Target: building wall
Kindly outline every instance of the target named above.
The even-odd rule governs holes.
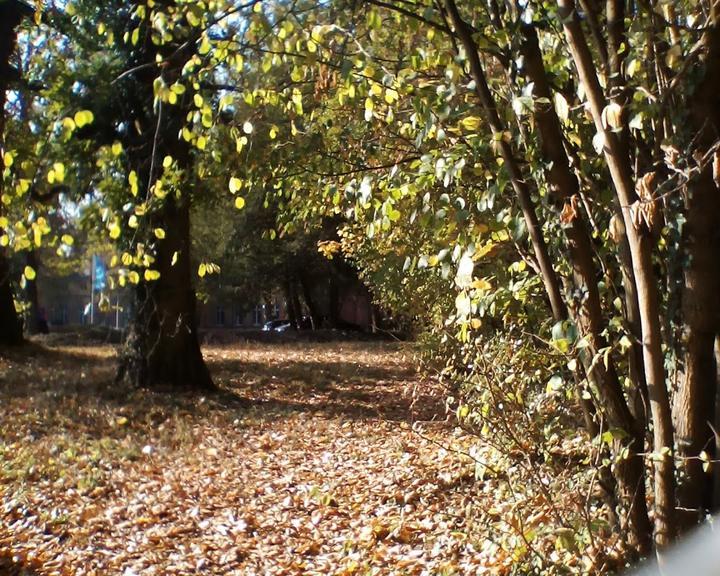
[[[73,274],[61,277],[49,275],[41,270],[37,278],[38,297],[39,307],[44,310],[46,318],[50,326],[82,325],[90,324],[90,315],[85,313],[91,298],[91,281],[89,276],[82,274]],[[132,301],[132,295],[130,289],[124,289],[105,292],[110,302],[111,309],[104,312],[99,309],[100,294],[96,292],[93,319],[93,324],[122,328],[126,327],[130,316],[130,309]]]

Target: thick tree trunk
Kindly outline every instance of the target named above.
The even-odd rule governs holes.
[[[328,281],[329,303],[329,311],[328,320],[329,328],[336,328],[338,325],[340,308],[338,282],[335,271],[331,271]]]
[[[39,300],[38,288],[37,284],[39,271],[38,261],[35,250],[31,248],[26,255],[26,264],[31,267],[36,271],[36,279],[28,282],[26,288],[26,292],[29,303],[29,308],[26,329],[28,334],[37,334],[43,331],[41,324]]]
[[[716,388],[715,405],[715,411],[713,416],[714,453],[716,460],[720,454],[720,334],[715,339],[715,357],[716,373],[715,384]],[[713,482],[713,498],[711,512],[715,515],[720,509],[720,466],[716,463],[712,466]]]
[[[180,135],[188,111],[192,105],[186,93],[176,105],[154,104],[153,84],[158,69],[146,65],[155,62],[157,52],[167,64],[161,71],[166,86],[177,81],[184,65],[191,56],[194,43],[189,40],[180,47],[173,45],[156,46],[146,32],[141,33],[142,45],[129,65],[141,69],[130,79],[126,80],[128,95],[134,100],[128,107],[136,117],[125,119],[136,125],[138,137],[130,130],[125,137],[135,139],[125,143],[130,167],[135,170],[140,182],[147,183],[146,198],[153,198],[152,189],[160,177],[162,158],[169,155],[176,164],[181,182],[172,187],[166,185],[167,197],[152,200],[160,205],[153,206],[142,229],[147,238],[155,245],[155,260],[151,267],[161,274],[156,280],[142,278],[137,288],[134,314],[118,375],[136,386],[168,390],[183,389],[204,390],[213,389],[214,385],[202,355],[198,339],[195,296],[190,253],[190,210],[192,194],[192,156],[189,144]],[[164,230],[165,238],[151,240],[154,229]]]
[[[159,243],[154,266],[160,273],[159,280],[138,284],[135,316],[131,325],[119,375],[134,385],[165,390],[188,389],[213,389],[214,385],[202,356],[198,340],[195,305],[196,301],[191,279],[189,202],[186,198],[177,200],[169,195],[160,214],[156,215],[156,223],[163,226],[166,233],[165,239]],[[174,265],[173,257],[177,255]]]
[[[0,249],[0,345],[9,346],[18,345],[23,342],[22,325],[15,310],[14,299],[10,282],[10,274],[8,264],[4,252]],[[2,229],[0,229],[0,236],[2,233]]]
[[[710,161],[689,185],[686,195],[686,223],[684,229],[684,246],[687,262],[684,274],[682,305],[685,326],[684,359],[684,379],[676,397],[675,413],[677,429],[678,452],[682,459],[683,476],[678,493],[683,525],[688,528],[701,519],[712,504],[712,478],[704,472],[701,461],[697,459],[701,451],[711,452],[714,441],[712,426],[717,385],[714,346],[720,320],[720,267],[717,262],[720,251],[720,189],[713,178],[713,167]],[[720,135],[720,22],[716,21],[706,36],[707,53],[705,63],[705,75],[688,105],[700,154],[707,154]]]
[[[587,95],[596,129],[604,138],[604,152],[618,200],[621,206],[630,248],[637,289],[643,344],[643,359],[653,422],[653,450],[657,454],[655,461],[655,543],[662,548],[670,544],[676,534],[674,461],[672,457],[673,433],[669,399],[666,385],[660,323],[659,297],[651,259],[651,238],[645,230],[635,228],[631,211],[631,207],[638,198],[633,185],[632,171],[627,156],[622,155],[622,147],[616,134],[606,128],[603,121],[603,112],[607,101],[600,85],[595,67],[577,16],[573,0],[558,0],[559,13],[580,79]]]
[[[5,153],[4,139],[5,125],[5,105],[9,74],[9,61],[14,48],[16,38],[14,29],[20,21],[20,14],[12,7],[10,2],[0,7],[0,16],[2,20],[0,24],[0,152],[0,167]],[[23,342],[22,325],[15,309],[14,300],[10,279],[10,271],[5,248],[0,247],[0,345],[17,345]],[[3,205],[0,201],[0,216],[3,216]],[[1,196],[3,183],[0,177],[0,194]],[[0,227],[0,236],[4,235],[4,230]]]

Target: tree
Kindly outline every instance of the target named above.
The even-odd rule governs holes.
[[[3,207],[6,203],[6,193],[3,188],[7,173],[13,162],[13,156],[7,154],[4,143],[5,123],[5,106],[9,82],[18,71],[11,66],[11,57],[14,51],[16,38],[15,29],[23,18],[32,14],[32,9],[21,0],[5,1],[0,6],[0,20],[2,24],[0,30],[0,148],[3,161],[3,173],[0,182],[0,194],[3,198],[0,202],[0,238],[8,238],[3,229],[7,227],[7,220],[3,215]],[[0,243],[0,344],[8,345],[19,344],[22,340],[22,326],[16,312],[10,278],[10,272],[5,251],[6,243]]]

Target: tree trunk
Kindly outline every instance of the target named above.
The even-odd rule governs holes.
[[[158,69],[146,65],[155,62],[157,52],[167,64],[162,70],[162,77],[167,86],[179,79],[182,68],[191,56],[194,43],[189,41],[180,46],[172,45],[155,46],[146,31],[141,34],[142,47],[134,54],[137,59],[129,62],[130,67],[141,67],[125,84],[134,116],[125,120],[136,126],[139,136],[135,137],[133,131],[128,131],[126,146],[130,167],[136,171],[140,182],[147,183],[146,198],[153,198],[152,188],[158,180],[163,157],[170,156],[176,164],[180,181],[174,188],[166,186],[167,194],[148,214],[142,231],[147,239],[155,245],[155,259],[151,268],[161,273],[157,280],[141,278],[137,288],[135,310],[118,376],[137,386],[167,390],[184,389],[204,390],[213,389],[214,385],[202,355],[198,339],[196,305],[190,254],[190,210],[192,194],[192,156],[189,143],[180,137],[186,114],[192,107],[188,93],[175,105],[158,104],[155,114],[153,84]],[[164,231],[165,238],[149,240],[158,227]]]
[[[720,190],[713,178],[713,167],[710,161],[689,185],[685,198],[687,222],[684,227],[684,246],[687,263],[684,272],[684,284],[682,298],[683,317],[685,322],[684,379],[676,397],[675,413],[677,428],[678,452],[682,459],[683,477],[680,484],[678,494],[682,523],[687,528],[698,522],[712,506],[712,478],[703,471],[703,464],[698,458],[701,451],[711,452],[715,440],[711,424],[714,418],[717,380],[714,347],[720,319],[720,268],[717,263],[720,252]],[[707,56],[705,62],[705,76],[695,92],[688,107],[695,132],[693,136],[700,146],[699,153],[706,154],[715,143],[720,133],[720,22],[716,20],[712,28],[706,35]]]
[[[332,269],[328,279],[329,288],[328,286],[329,306],[328,323],[330,328],[337,328],[339,320],[340,307],[338,281],[336,277],[337,273]]]
[[[715,355],[716,375],[715,382],[716,386],[715,407],[715,411],[713,415],[714,428],[713,432],[714,436],[714,455],[716,460],[720,454],[720,334],[715,338]],[[713,478],[713,498],[711,512],[715,515],[720,509],[720,466],[716,463],[712,466]]]
[[[314,297],[312,293],[312,286],[307,274],[301,273],[299,278],[303,293],[303,297],[310,312],[312,320],[313,329],[319,329],[322,322],[321,315]]]
[[[14,299],[9,278],[10,274],[8,264],[5,256],[4,251],[0,250],[0,345],[7,346],[19,345],[23,342],[22,325],[15,310]],[[0,235],[2,235],[2,229],[0,229]]]
[[[297,329],[299,325],[300,317],[298,312],[297,297],[293,284],[293,279],[290,273],[286,271],[283,286],[287,309],[288,319],[293,329]]]
[[[625,513],[621,514],[622,526],[630,535],[629,542],[642,556],[649,551],[652,535],[652,528],[648,518],[645,494],[644,465],[638,454],[644,450],[644,420],[638,423],[631,415],[612,361],[606,363],[593,361],[600,350],[608,345],[603,333],[607,327],[597,284],[599,276],[588,228],[579,205],[579,183],[573,172],[563,143],[564,139],[559,119],[552,104],[536,104],[533,115],[540,138],[541,149],[547,169],[546,176],[551,193],[558,204],[570,210],[570,221],[565,223],[565,231],[578,301],[573,308],[581,333],[588,337],[589,349],[580,355],[588,377],[600,394],[600,406],[606,416],[609,427],[622,429],[632,438],[627,459],[618,458],[625,448],[623,441],[615,441],[614,452],[616,457],[615,469],[620,497]],[[553,98],[543,62],[534,25],[521,24],[522,37],[521,52],[525,59],[524,68],[529,81],[534,82],[534,96],[552,102]]]
[[[567,308],[563,299],[558,278],[552,264],[530,192],[510,146],[505,137],[505,127],[498,114],[495,102],[487,82],[483,67],[478,55],[478,49],[468,25],[461,17],[454,0],[446,0],[445,4],[452,23],[462,44],[469,62],[471,75],[476,85],[475,89],[479,102],[499,148],[500,155],[508,172],[519,205],[524,217],[533,249],[553,314],[556,320],[567,319]]]
[[[616,201],[614,206],[618,235],[615,239],[618,248],[617,257],[620,264],[625,301],[625,315],[634,341],[628,353],[629,374],[633,385],[631,392],[632,396],[630,406],[643,434],[650,413],[648,393],[643,364],[643,351],[641,341],[641,326],[636,287],[628,238],[623,225],[621,208]],[[622,107],[622,128],[619,134],[619,144],[622,156],[630,159],[630,148],[631,135],[627,125],[627,101],[629,96],[623,73],[623,45],[626,41],[626,32],[625,28],[626,14],[625,0],[606,0],[607,44],[607,73],[611,100]]]
[[[5,127],[5,106],[9,75],[9,60],[14,49],[16,36],[14,29],[20,21],[21,17],[9,3],[0,7],[0,15],[3,20],[0,25],[0,167],[5,153],[4,139]],[[23,342],[22,324],[16,312],[10,278],[10,271],[5,248],[0,247],[0,345],[17,345]],[[3,203],[0,201],[0,218],[3,214]],[[0,195],[2,195],[3,182],[0,177]],[[0,236],[4,235],[4,230],[0,227]]]
[[[26,254],[26,264],[31,267],[36,271],[36,278],[32,281],[28,281],[26,288],[26,292],[29,303],[29,307],[28,318],[26,328],[28,334],[39,334],[42,330],[40,323],[40,311],[38,289],[37,285],[39,268],[35,250],[31,247]]]
[[[655,454],[655,542],[658,547],[667,547],[672,541],[676,532],[674,462],[672,457],[673,433],[669,399],[666,385],[660,325],[659,297],[651,259],[651,239],[647,231],[635,228],[631,211],[631,207],[638,198],[633,185],[632,171],[627,156],[622,156],[622,147],[616,134],[606,128],[602,118],[606,100],[598,79],[596,70],[575,10],[574,0],[558,0],[559,12],[571,52],[583,86],[587,95],[596,129],[604,138],[604,154],[622,212],[629,243],[637,289],[643,344],[643,359],[653,422],[653,447]]]
[[[189,201],[185,198],[178,200],[169,195],[160,214],[156,215],[156,224],[162,224],[166,233],[165,239],[159,243],[154,266],[160,273],[159,279],[151,282],[143,281],[138,285],[135,315],[130,328],[119,375],[136,386],[166,390],[187,389],[210,390],[214,386],[201,352],[198,340],[196,316],[196,300],[191,278]],[[173,265],[173,258],[177,253],[177,259]]]

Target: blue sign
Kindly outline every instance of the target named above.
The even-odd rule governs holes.
[[[96,291],[101,291],[105,289],[106,285],[106,269],[105,265],[101,259],[97,256],[93,254],[93,289]]]

